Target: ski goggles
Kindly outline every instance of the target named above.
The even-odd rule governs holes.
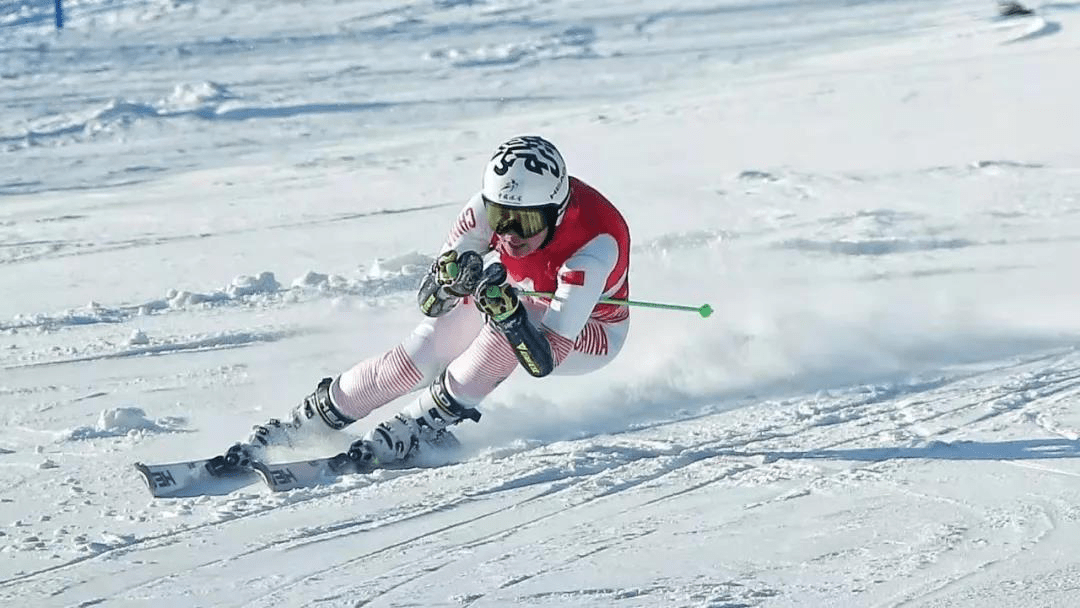
[[[512,232],[524,239],[530,238],[539,234],[550,225],[551,215],[550,210],[545,207],[515,207],[499,204],[484,197],[486,214],[489,224],[496,234],[504,235]]]

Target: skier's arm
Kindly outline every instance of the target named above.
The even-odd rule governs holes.
[[[471,292],[476,283],[468,281],[477,277],[469,275],[472,270],[471,262],[474,252],[481,255],[487,252],[492,233],[485,217],[482,198],[479,193],[471,198],[456,218],[438,257],[421,283],[417,297],[419,308],[427,316],[435,318],[455,308],[461,297]],[[458,276],[458,271],[466,271],[466,275]]]
[[[585,325],[593,309],[603,295],[605,284],[617,261],[618,251],[614,238],[608,235],[601,235],[584,246],[561,266],[556,292],[550,308],[539,327],[533,325],[519,301],[515,287],[505,284],[505,269],[501,277],[493,276],[491,266],[487,268],[476,292],[478,306],[507,339],[522,366],[533,376],[542,377],[551,373],[573,350],[576,337]]]
[[[493,230],[488,223],[482,197],[478,192],[468,201],[455,220],[440,253],[453,249],[461,253],[465,251],[474,251],[484,255],[489,251]]]
[[[551,346],[555,365],[560,364],[573,349],[576,338],[581,332],[601,298],[605,296],[605,286],[618,261],[618,244],[611,235],[602,234],[587,243],[565,262],[559,269],[557,287],[548,310],[541,321],[541,329]],[[620,285],[611,291],[617,291]]]
[[[426,316],[437,317],[453,309],[461,298],[468,295],[476,288],[483,270],[483,258],[475,251],[466,251],[460,254],[455,250],[451,249],[439,255],[422,282],[417,296],[420,309]]]
[[[515,287],[506,283],[507,273],[503,264],[496,262],[485,268],[474,294],[477,307],[487,316],[489,323],[501,332],[507,340],[519,362],[534,377],[542,377],[551,373],[555,365],[550,344],[544,336],[529,319],[525,307],[521,306]]]

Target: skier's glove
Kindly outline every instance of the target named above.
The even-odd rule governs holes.
[[[529,320],[525,307],[521,305],[515,287],[506,284],[506,269],[501,263],[494,263],[486,268],[474,293],[477,307],[489,318],[490,322],[507,340],[519,362],[534,377],[542,377],[551,373],[555,366],[554,358],[549,341]]]
[[[483,269],[483,259],[476,251],[466,251],[460,254],[455,250],[449,250],[440,255],[433,264],[432,271],[436,280],[449,294],[460,297],[470,294],[478,285]]]
[[[479,282],[483,267],[482,257],[477,252],[469,251],[460,254],[454,250],[449,250],[438,257],[422,282],[418,294],[418,305],[425,316],[437,317],[453,309],[457,304],[460,298],[470,294]]]
[[[506,284],[489,284],[478,289],[475,295],[477,307],[497,325],[500,325],[512,317],[520,308],[520,303],[515,288]]]
[[[506,284],[507,272],[503,264],[496,262],[483,269],[473,293],[478,309],[482,312],[496,325],[502,327],[520,310],[523,315],[524,311],[520,306],[516,291],[512,286]]]

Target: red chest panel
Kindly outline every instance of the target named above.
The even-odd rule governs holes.
[[[629,296],[628,277],[630,239],[628,226],[619,211],[600,193],[575,177],[570,177],[571,199],[562,222],[557,228],[555,237],[542,249],[519,259],[504,254],[501,259],[513,281],[518,283],[531,278],[535,291],[552,292],[557,288],[559,268],[582,247],[599,235],[606,234],[614,238],[618,247],[618,261],[605,282],[605,293],[621,285],[611,297],[625,299]],[[609,317],[616,307],[600,304],[593,315]],[[492,239],[493,246],[497,240],[497,236]]]

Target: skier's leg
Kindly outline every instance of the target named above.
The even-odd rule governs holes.
[[[472,405],[477,404],[509,376],[518,366],[518,361],[507,339],[490,325],[485,324],[475,339],[461,355],[448,364],[446,372],[446,389],[448,393],[462,403]]]
[[[292,445],[298,438],[343,429],[354,421],[335,406],[330,397],[330,388],[333,378],[323,378],[312,393],[290,411],[288,420],[270,419],[266,424],[256,425],[246,442],[235,444],[228,449],[225,455],[225,463],[230,466],[249,466],[252,460],[257,460],[263,457],[267,447],[277,445]]]
[[[489,325],[485,324],[468,348],[451,362],[444,373],[437,377],[428,390],[421,392],[417,400],[406,406],[397,416],[382,423],[355,442],[350,450],[350,456],[357,460],[365,461],[373,459],[380,462],[390,462],[407,457],[422,439],[434,440],[449,426],[467,418],[478,422],[480,415],[473,406],[478,403],[517,368],[518,361],[506,339]]]
[[[405,458],[418,446],[421,439],[433,439],[448,427],[466,418],[478,421],[481,415],[474,407],[518,367],[518,360],[506,338],[488,324],[484,324],[475,339],[462,354],[451,361],[445,372],[434,381],[428,391],[423,391],[417,400],[406,406],[397,416],[382,423],[351,446],[350,455],[354,460],[388,462]],[[555,371],[561,374],[585,374],[600,368],[613,360],[625,341],[630,321],[611,324],[590,320],[574,342],[573,349]],[[534,305],[529,308],[530,316],[538,318],[546,308]]]
[[[380,356],[362,361],[338,377],[331,388],[331,397],[344,414],[354,419],[363,418],[379,407],[416,389],[430,384],[449,362],[466,350],[483,326],[483,316],[474,306],[461,305],[442,316],[426,320],[415,328],[411,335],[394,349]]]
[[[552,373],[558,375],[581,375],[593,372],[605,366],[615,358],[625,342],[629,327],[629,319],[614,323],[605,323],[590,319],[575,340],[573,349],[566,358]]]
[[[428,443],[438,443],[448,432],[448,427],[465,419],[479,422],[480,414],[476,409],[462,403],[448,393],[446,386],[446,373],[442,373],[431,385],[394,417],[382,422],[351,445],[348,454],[352,460],[362,464],[372,461],[385,463],[400,460],[414,453],[422,440]]]
[[[379,407],[431,381],[449,361],[466,349],[483,324],[483,315],[472,306],[460,306],[449,314],[422,322],[406,340],[388,352],[361,362],[335,379],[324,378],[313,393],[291,411],[287,421],[274,419],[255,427],[248,441],[232,446],[225,456],[230,464],[241,464],[263,457],[268,446],[290,446],[304,438],[342,429]]]
[[[625,342],[629,327],[629,317],[617,322],[603,322],[590,318],[576,337],[572,340],[557,336],[547,336],[558,364],[551,373],[555,375],[582,375],[598,370],[612,361],[620,351]],[[524,305],[531,321],[535,326],[542,326],[544,317],[548,310],[547,305],[532,299],[525,299],[520,302]]]

